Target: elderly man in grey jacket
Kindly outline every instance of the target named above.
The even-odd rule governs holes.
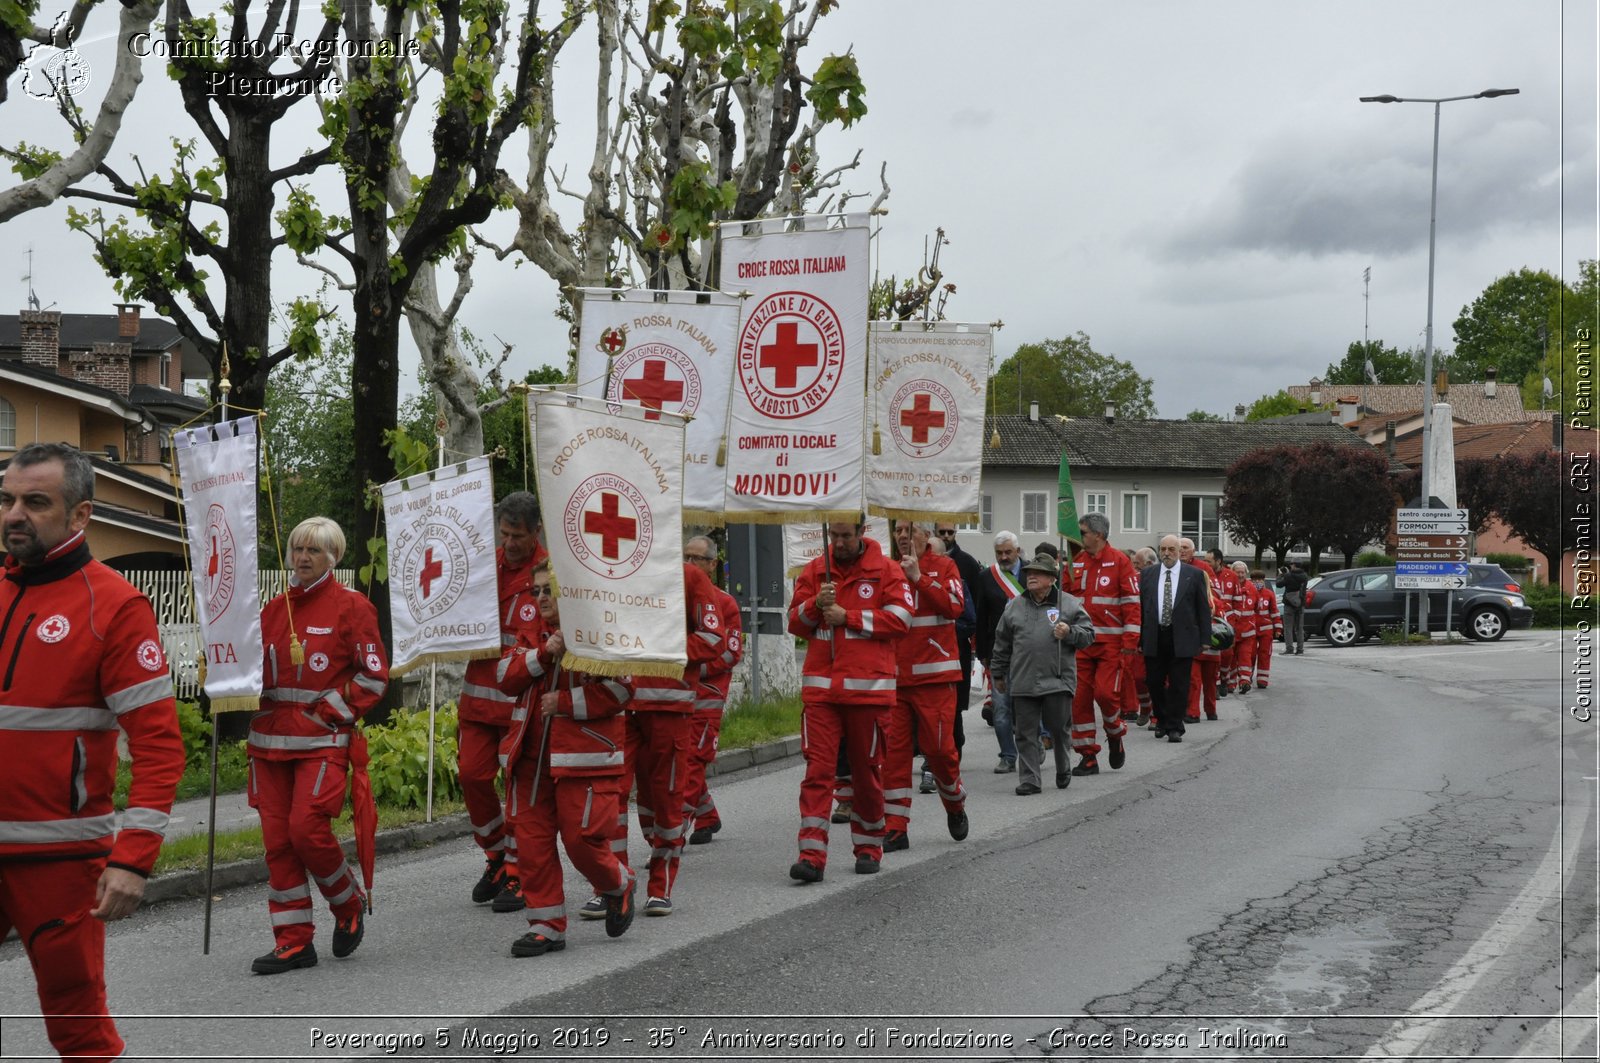
[[[996,627],[990,670],[996,689],[1011,696],[1018,754],[1019,796],[1040,794],[1041,748],[1039,729],[1041,718],[1051,734],[1066,735],[1070,722],[1070,706],[1076,684],[1076,649],[1090,645],[1096,636],[1091,621],[1079,599],[1059,589],[1059,567],[1054,559],[1041,554],[1022,567],[1026,590],[1007,604]],[[1068,743],[1057,741],[1054,748],[1057,788],[1064,789],[1071,783]]]

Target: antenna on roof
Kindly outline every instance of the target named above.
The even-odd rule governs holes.
[[[27,249],[28,261],[28,270],[24,279],[28,287],[28,306],[30,310],[40,310],[40,302],[33,288],[33,250],[31,246]]]

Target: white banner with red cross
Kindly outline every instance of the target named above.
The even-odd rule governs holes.
[[[680,415],[555,391],[535,391],[529,396],[539,492],[566,652],[562,666],[600,675],[647,675],[680,678],[687,664],[682,518],[684,423]]]
[[[256,553],[258,421],[254,416],[175,431],[173,441],[180,479],[189,550],[195,611],[199,623],[204,665],[204,688],[214,712],[257,710],[263,682],[263,657]],[[160,659],[161,647],[153,643],[140,647],[140,658]]]
[[[869,229],[867,213],[727,223],[722,226],[722,287],[745,294],[730,407],[727,522],[784,523],[860,519],[864,504],[863,480]]]
[[[493,489],[489,458],[478,456],[458,464],[382,485],[388,551],[387,561],[392,627],[391,678],[429,664],[492,657],[501,655]]]
[[[796,578],[808,563],[821,555],[826,543],[825,524],[790,524],[785,526],[783,539],[786,573],[789,578]],[[863,537],[875,540],[887,557],[891,550],[892,542],[889,521],[882,516],[867,516]]]
[[[722,524],[725,506],[728,397],[732,381],[739,320],[739,298],[718,292],[582,289],[577,372],[578,394],[606,398],[615,404],[635,403],[651,411],[647,418],[658,420],[662,411],[682,414],[686,420],[683,499],[684,521],[703,524]]]
[[[893,518],[977,523],[980,504],[984,413],[993,342],[990,324],[875,321],[870,323],[873,448],[865,475],[868,511]]]

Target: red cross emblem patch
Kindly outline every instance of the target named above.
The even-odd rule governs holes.
[[[36,629],[36,635],[42,641],[48,643],[56,643],[65,638],[70,631],[70,624],[67,618],[61,614],[55,614],[40,623]]]

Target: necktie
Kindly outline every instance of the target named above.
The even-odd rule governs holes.
[[[1171,617],[1173,600],[1172,593],[1172,569],[1164,566],[1163,573],[1163,584],[1162,609],[1159,624],[1163,627],[1169,627],[1171,623]]]

